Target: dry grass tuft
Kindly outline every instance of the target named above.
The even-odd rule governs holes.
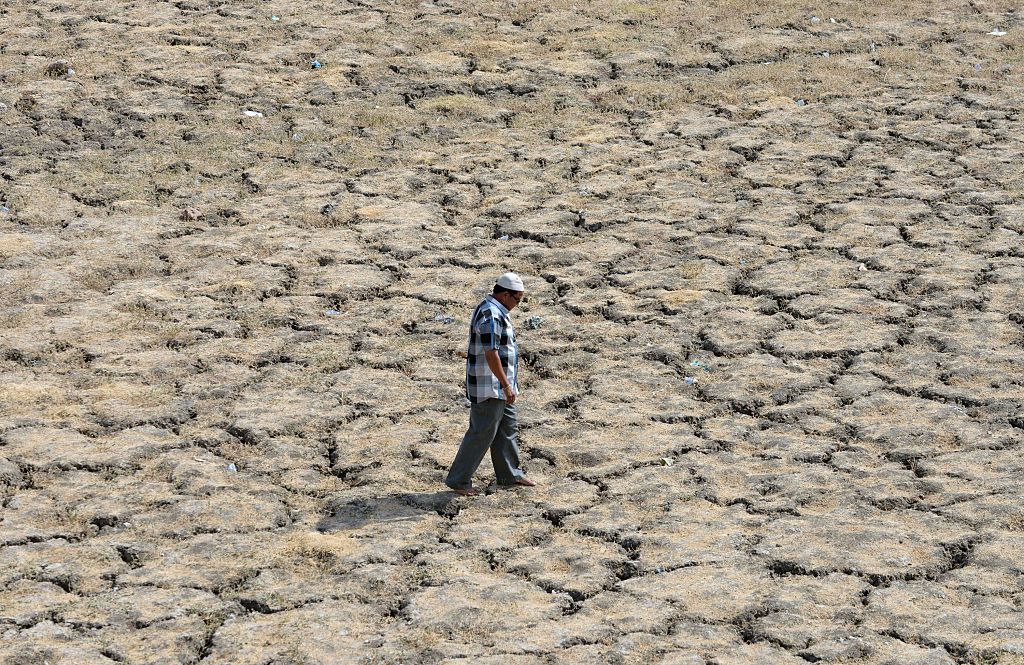
[[[85,407],[57,380],[35,379],[26,378],[18,380],[9,378],[0,384],[0,410],[6,418],[36,418],[55,424],[63,423],[70,419],[83,417]]]
[[[292,534],[282,543],[273,556],[278,563],[300,568],[311,567],[326,573],[337,573],[344,572],[341,559],[359,550],[359,544],[352,537],[335,533],[302,532]]]
[[[1020,532],[1024,531],[1024,513],[1020,513],[1009,518],[1006,525],[1007,530],[1011,531]]]
[[[418,104],[417,109],[425,113],[440,113],[458,119],[485,119],[493,113],[493,107],[483,100],[460,94],[456,94],[427,100]]]

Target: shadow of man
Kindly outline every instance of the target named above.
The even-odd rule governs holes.
[[[432,513],[448,516],[457,513],[457,507],[451,503],[459,496],[450,491],[414,493],[409,492],[377,497],[361,497],[352,499],[340,498],[330,503],[326,514],[318,522],[316,526],[317,530],[324,533],[357,530],[371,524],[418,520]]]

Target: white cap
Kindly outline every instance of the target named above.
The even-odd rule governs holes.
[[[524,285],[522,280],[516,273],[508,272],[500,276],[496,283],[497,285],[512,291],[524,291]]]

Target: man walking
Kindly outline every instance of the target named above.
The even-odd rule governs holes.
[[[472,486],[472,476],[489,448],[497,480],[500,485],[536,486],[520,468],[515,402],[518,394],[518,349],[509,314],[524,298],[524,286],[520,277],[512,272],[501,275],[489,296],[476,307],[471,320],[467,358],[466,393],[471,405],[469,426],[444,483],[460,495],[475,496],[480,492]]]

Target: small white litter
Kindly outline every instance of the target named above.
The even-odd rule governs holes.
[[[858,271],[863,272],[869,271],[867,267],[864,263],[860,263],[858,266]]]
[[[999,29],[995,29],[989,33],[988,34],[990,35],[999,37],[1007,35],[1006,31],[1004,31]]]
[[[259,111],[248,110],[243,111],[244,115],[251,117],[258,118],[262,118],[265,116]]]

